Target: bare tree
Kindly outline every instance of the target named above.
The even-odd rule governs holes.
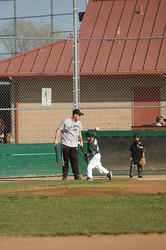
[[[17,53],[21,53],[33,48],[40,46],[43,44],[48,43],[48,39],[50,36],[50,24],[46,23],[38,24],[33,23],[32,21],[18,20],[17,23],[17,37],[22,39],[17,39]],[[15,50],[14,43],[14,39],[7,39],[9,38],[4,39],[0,38],[0,39],[9,53],[13,54]],[[14,36],[13,27],[13,22],[10,22],[9,24],[0,30],[0,35],[7,36]],[[38,40],[35,38],[43,38],[42,40],[38,39]],[[27,38],[33,38],[31,39],[25,39]],[[58,30],[56,27],[56,31]]]

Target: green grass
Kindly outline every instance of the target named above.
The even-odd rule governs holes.
[[[125,195],[97,196],[97,189],[96,190],[96,196],[70,196],[68,197],[51,195],[51,196],[20,193],[14,194],[0,194],[0,235],[41,235],[45,236],[52,235],[74,235],[109,234],[145,233],[151,233],[155,232],[160,233],[166,232],[166,193],[150,194]],[[117,179],[112,181],[111,183],[107,180],[96,180],[92,183],[88,183],[85,181],[40,181],[37,180],[14,182],[0,182],[0,191],[9,190],[16,190],[20,189],[24,190],[29,189],[47,187],[66,187],[69,189],[76,188],[109,188],[126,189],[129,181],[128,179]]]
[[[71,196],[67,197],[61,196],[54,196],[23,194],[0,194],[0,235],[16,235],[40,235],[44,236],[53,235],[80,235],[103,234],[116,234],[139,233],[161,233],[166,232],[166,193],[150,194],[124,195],[98,196]]]

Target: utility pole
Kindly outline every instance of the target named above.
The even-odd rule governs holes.
[[[16,39],[17,35],[17,30],[16,15],[16,0],[14,0],[14,38],[15,36],[14,43],[14,53],[17,54],[17,37]]]
[[[73,91],[74,109],[80,108],[79,107],[80,99],[80,82],[79,65],[79,55],[78,32],[78,24],[77,19],[78,17],[77,0],[73,0]]]
[[[53,25],[54,27],[53,22],[54,22],[53,17],[53,0],[50,0],[50,20],[51,18],[50,23],[50,38],[54,37],[53,36],[53,31],[54,33],[53,29],[54,29]]]

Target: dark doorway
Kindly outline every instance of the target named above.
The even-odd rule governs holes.
[[[11,108],[10,91],[10,83],[8,82],[0,82],[0,118],[3,119],[5,126],[5,132],[4,130],[5,137],[6,139],[6,134],[10,132],[11,132],[11,111],[7,109],[9,109]]]
[[[136,126],[145,126],[154,124],[157,116],[160,115],[160,88],[158,87],[142,87],[138,88],[134,88],[133,95],[133,103],[134,107],[133,116],[133,125]]]

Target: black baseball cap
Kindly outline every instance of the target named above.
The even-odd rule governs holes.
[[[78,109],[74,109],[76,110],[73,110],[73,115],[76,114],[80,116],[81,116],[85,115]]]

